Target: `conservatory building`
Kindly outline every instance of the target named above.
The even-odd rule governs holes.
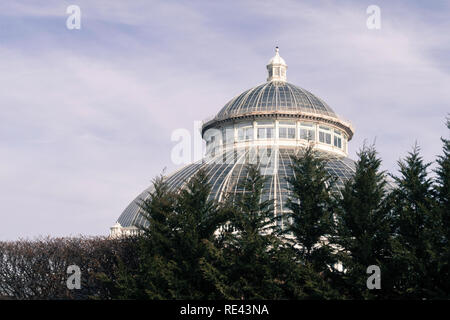
[[[319,155],[327,159],[327,171],[337,178],[336,188],[341,187],[354,173],[354,162],[348,158],[348,143],[352,138],[354,131],[350,123],[338,116],[322,99],[302,88],[287,82],[287,64],[280,55],[277,46],[275,55],[267,65],[268,76],[266,82],[243,92],[232,99],[211,119],[202,124],[202,137],[206,142],[206,154],[202,160],[186,166],[166,177],[166,181],[171,190],[179,190],[199,169],[205,169],[211,186],[210,199],[221,201],[227,196],[234,196],[245,191],[241,189],[239,182],[247,177],[246,165],[252,163],[258,166],[261,173],[267,177],[262,194],[262,201],[269,200],[273,202],[273,211],[278,225],[283,228],[288,223],[286,201],[290,193],[287,178],[293,175],[291,158],[303,152],[308,145],[313,145]],[[140,202],[148,197],[152,187],[150,186],[135,198],[125,209],[111,229],[111,237],[138,233],[139,226],[145,226],[147,222],[140,212]]]

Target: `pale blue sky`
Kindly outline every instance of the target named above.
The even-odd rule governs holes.
[[[410,150],[416,140],[422,148],[424,158],[430,162],[441,150],[440,136],[448,135],[444,125],[445,116],[450,110],[450,6],[448,1],[145,1],[98,0],[94,1],[63,1],[59,0],[33,1],[7,0],[0,3],[0,217],[0,240],[43,235],[62,236],[83,234],[90,235],[105,235],[127,204],[149,184],[151,179],[166,167],[169,172],[177,168],[170,158],[172,131],[179,128],[193,129],[194,122],[211,116],[236,94],[265,81],[267,64],[277,44],[289,67],[287,80],[320,96],[339,114],[353,123],[356,133],[350,144],[350,157],[355,159],[355,153],[365,140],[374,140],[388,170],[396,171],[396,161]],[[82,29],[70,31],[66,28],[66,7],[72,4],[80,5],[82,13]],[[381,30],[367,30],[366,7],[376,3],[381,9]]]

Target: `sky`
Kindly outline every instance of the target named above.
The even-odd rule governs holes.
[[[107,235],[124,208],[162,172],[168,173],[181,167],[171,161],[171,151],[176,143],[170,139],[174,130],[185,128],[194,134],[194,123],[213,116],[234,96],[266,81],[266,66],[277,45],[288,66],[288,81],[321,97],[339,115],[352,123],[356,133],[349,145],[349,157],[356,160],[356,152],[365,143],[375,143],[385,170],[396,174],[397,163],[417,142],[426,161],[431,162],[442,151],[440,138],[449,136],[444,123],[450,109],[450,1],[206,1],[90,0],[82,1],[40,0],[36,1],[4,0],[0,5],[0,241],[42,236]],[[81,29],[69,30],[66,26],[67,8],[75,4],[81,9]],[[368,5],[380,7],[381,29],[367,29]]]

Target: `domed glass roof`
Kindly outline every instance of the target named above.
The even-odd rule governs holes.
[[[270,81],[246,91],[234,98],[225,105],[215,118],[218,120],[256,113],[304,113],[316,115],[322,115],[337,118],[335,112],[322,100],[306,90],[285,81]]]
[[[306,145],[306,138],[317,147],[318,154],[327,159],[326,167],[330,174],[337,177],[336,192],[354,175],[355,166],[353,161],[346,157],[346,141],[350,140],[353,134],[351,125],[340,119],[332,109],[322,100],[306,90],[286,82],[287,66],[276,47],[276,53],[267,66],[268,75],[267,82],[246,91],[229,101],[212,120],[205,122],[202,127],[202,135],[210,128],[222,129],[219,134],[209,137],[203,136],[212,151],[207,151],[207,157],[200,161],[186,166],[166,178],[170,190],[175,191],[185,186],[186,182],[202,168],[208,173],[211,190],[208,199],[220,201],[226,197],[233,197],[242,191],[239,182],[247,177],[247,163],[256,164],[267,179],[262,192],[261,201],[269,200],[273,201],[275,214],[281,227],[288,223],[286,202],[290,194],[287,178],[293,176],[292,163],[292,156],[304,152]],[[152,185],[139,195],[123,212],[117,221],[118,227],[127,228],[147,225],[147,221],[141,213],[140,202],[148,198]],[[248,121],[249,127],[238,127],[247,121],[234,121],[238,118],[248,118],[258,118],[275,117],[272,127],[265,127],[257,121]],[[279,120],[297,118],[296,127],[291,125],[292,121],[287,124]],[[227,141],[226,130],[232,131],[231,140]],[[223,147],[217,149],[212,141]],[[269,161],[260,161],[264,158]],[[343,138],[344,144],[340,146]]]
[[[251,148],[233,148],[222,152],[208,160],[204,160],[188,165],[166,178],[170,190],[178,190],[184,186],[186,182],[202,168],[204,168],[209,177],[209,182],[212,188],[208,199],[222,200],[225,195],[235,195],[240,192],[239,182],[247,177],[246,164],[253,163],[258,165],[261,173],[267,177],[262,194],[262,201],[273,200],[275,214],[281,217],[282,213],[288,211],[286,207],[286,201],[290,194],[287,178],[293,175],[291,156],[304,151],[302,147],[290,148],[264,148],[264,153],[267,153],[269,161],[258,161],[262,151],[257,147]],[[350,158],[336,156],[335,154],[322,152],[319,154],[327,159],[327,169],[331,175],[337,177],[336,188],[340,188],[354,173],[354,163]],[[148,196],[153,187],[149,187],[140,194],[123,212],[117,221],[122,227],[126,227],[147,225],[147,221],[140,213],[139,203]],[[230,159],[234,161],[226,161],[222,159]]]

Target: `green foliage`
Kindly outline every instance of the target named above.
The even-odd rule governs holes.
[[[297,251],[280,237],[282,231],[278,229],[274,214],[272,201],[261,201],[262,190],[267,178],[261,175],[256,166],[247,166],[247,179],[240,183],[239,189],[242,191],[234,202],[230,223],[235,232],[228,235],[224,250],[227,257],[228,266],[226,271],[232,296],[236,299],[319,299],[337,297],[336,293],[329,286],[320,274],[310,264],[306,264],[299,260]]]
[[[437,265],[438,272],[436,280],[443,279],[450,279],[450,139],[441,138],[443,145],[443,154],[437,157],[437,168],[435,169],[436,177],[436,182],[434,186],[435,196],[436,194],[435,211],[435,215],[441,223],[439,229],[437,241],[435,249],[440,253]],[[441,291],[439,297],[450,299],[450,281],[440,281],[437,286]],[[450,117],[447,120],[447,127],[450,131]]]
[[[374,295],[385,295],[386,291],[383,285],[382,290],[368,290],[366,283],[368,275],[365,270],[371,265],[377,265],[381,270],[384,281],[388,279],[386,264],[389,256],[389,243],[391,235],[389,205],[386,199],[387,184],[384,172],[380,170],[381,161],[377,156],[374,146],[363,148],[358,154],[358,159],[356,163],[356,171],[354,177],[347,182],[341,192],[336,198],[336,208],[335,212],[336,222],[336,233],[332,241],[335,245],[337,252],[337,256],[342,266],[342,270],[334,270],[339,277],[345,293],[348,297],[360,299],[374,298]]]
[[[200,170],[186,185],[179,193],[171,192],[163,178],[157,178],[153,184],[154,189],[141,204],[142,211],[148,222],[148,227],[143,228],[143,233],[140,242],[138,253],[140,260],[138,268],[130,271],[126,266],[121,266],[118,286],[122,289],[119,298],[180,299],[200,299],[221,297],[214,283],[210,281],[217,272],[214,268],[214,262],[218,259],[214,244],[215,240],[214,233],[226,219],[215,202],[208,200],[210,189],[205,172]]]
[[[433,279],[436,275],[436,252],[434,246],[436,242],[435,226],[439,225],[439,221],[433,211],[434,202],[432,186],[432,180],[428,175],[428,168],[430,164],[424,162],[421,156],[419,147],[417,145],[408,154],[405,159],[398,162],[399,168],[399,176],[394,176],[396,187],[392,195],[394,206],[393,210],[395,234],[392,244],[393,248],[393,263],[391,268],[395,275],[394,289],[405,298],[412,298],[419,299],[429,297],[433,290]]]
[[[314,150],[312,146],[309,146],[302,155],[293,158],[293,163],[292,168],[295,175],[288,180],[292,194],[287,203],[287,207],[291,210],[290,216],[292,220],[291,226],[285,231],[294,237],[296,246],[301,260],[305,263],[313,263],[319,272],[327,269],[327,264],[332,263],[330,252],[326,237],[330,235],[332,231],[332,222],[333,208],[332,193],[335,182],[335,180],[328,172],[326,168],[326,159],[324,159]]]
[[[251,165],[246,168],[248,177],[239,183],[238,189],[242,190],[228,207],[231,208],[230,226],[234,232],[227,235],[225,250],[228,263],[227,274],[233,298],[238,299],[274,299],[281,298],[280,286],[274,273],[274,254],[280,245],[280,241],[272,231],[274,219],[272,204],[270,201],[260,201],[265,180],[256,166]]]

